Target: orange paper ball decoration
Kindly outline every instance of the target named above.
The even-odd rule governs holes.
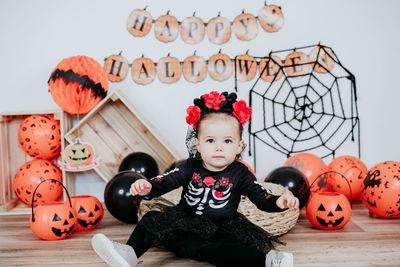
[[[59,155],[61,151],[61,145],[60,122],[59,120],[55,120],[52,114],[46,115],[32,115],[25,118],[20,125],[18,131],[18,140],[19,144],[23,151],[29,155],[34,158],[41,159],[51,159]]]
[[[72,196],[71,198],[72,206],[75,212],[77,218],[77,222],[75,225],[75,231],[85,231],[93,229],[99,225],[104,215],[104,211],[101,203],[96,197],[88,195],[81,195],[77,196]]]
[[[36,159],[26,163],[20,167],[15,176],[13,185],[14,191],[18,199],[30,207],[32,206],[33,193],[36,187],[44,180],[51,179],[62,182],[62,172],[55,164],[47,160],[40,159]],[[36,206],[41,203],[58,200],[62,194],[62,186],[56,182],[47,182],[38,189],[35,196],[33,206]]]
[[[342,156],[332,160],[332,161],[328,166],[329,171],[328,178],[328,182],[332,190],[343,194],[350,200],[355,200],[361,198],[361,191],[363,186],[363,182],[368,170],[364,163],[359,159],[355,157],[351,156]],[[341,176],[343,174],[344,178]]]
[[[80,114],[85,114],[91,111],[107,94],[109,84],[107,74],[101,65],[92,58],[85,56],[75,56],[69,58],[63,59],[54,69],[48,81],[49,90],[54,101],[59,107],[71,115]]]
[[[363,183],[362,196],[363,203],[368,209],[370,213],[383,218],[400,218],[400,162],[394,161],[388,161],[377,164],[368,171]]]
[[[310,186],[310,193],[314,193],[318,191],[328,191],[328,179],[327,175],[322,175],[328,171],[328,168],[322,160],[317,156],[313,154],[309,153],[298,153],[288,158],[284,164],[284,166],[290,166],[295,168],[301,171],[306,177],[307,181]]]
[[[307,217],[311,224],[320,229],[328,230],[332,230],[339,229],[346,225],[350,219],[352,214],[351,206],[347,198],[342,194],[335,192],[317,192],[311,196],[307,204],[306,213]]]

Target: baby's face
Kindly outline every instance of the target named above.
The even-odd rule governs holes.
[[[239,122],[234,117],[220,114],[215,116],[210,117],[201,121],[201,124],[198,135],[196,139],[196,146],[201,156],[204,165],[208,170],[215,171],[220,171],[224,169],[235,160],[237,154],[241,153],[243,146],[243,141],[241,138],[239,131]]]

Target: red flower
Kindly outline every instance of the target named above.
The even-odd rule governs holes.
[[[192,179],[194,182],[198,182],[200,178],[199,174],[195,173],[194,173],[192,177]]]
[[[215,195],[216,198],[220,198],[225,194],[223,192],[215,191],[214,195]]]
[[[213,185],[215,181],[214,178],[210,177],[212,176],[208,176],[204,178],[204,183],[208,186],[212,185],[212,183]]]
[[[229,183],[229,179],[227,178],[222,178],[220,181],[221,186],[227,186]]]
[[[190,106],[187,108],[187,112],[186,121],[187,123],[193,125],[194,130],[195,129],[197,128],[197,124],[201,117],[200,108],[196,106]]]
[[[232,104],[233,110],[232,114],[237,118],[242,125],[244,125],[250,118],[252,113],[252,109],[249,107],[247,107],[246,103],[243,99],[239,101]]]
[[[213,91],[208,94],[203,95],[203,98],[205,102],[205,106],[209,108],[212,108],[216,110],[220,110],[220,106],[221,102],[226,100],[225,96],[220,94],[216,91]]]

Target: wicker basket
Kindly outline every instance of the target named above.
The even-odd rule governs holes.
[[[243,197],[239,205],[238,211],[247,217],[250,221],[259,226],[274,236],[279,236],[288,232],[297,222],[299,215],[299,209],[291,209],[281,212],[266,212],[258,209],[247,197]],[[163,195],[162,197],[158,197],[148,201],[141,201],[138,215],[139,219],[150,210],[161,211],[167,207],[175,205],[180,201],[182,188],[180,188]],[[292,193],[281,185],[270,183],[264,183],[263,181],[262,185],[271,191],[273,195],[281,195],[285,192]]]

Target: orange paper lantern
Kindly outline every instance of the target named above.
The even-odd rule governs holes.
[[[281,8],[275,5],[267,5],[259,11],[258,16],[258,17],[260,24],[265,31],[270,32],[275,32],[281,29],[283,25],[284,21],[283,12],[282,14]]]
[[[131,72],[132,77],[133,81],[137,83],[138,84],[145,85],[151,83],[155,78],[156,74],[156,68],[154,63],[151,59],[143,57],[137,59],[132,63]]]
[[[106,73],[107,73],[108,79],[112,82],[119,82],[125,79],[129,69],[129,64],[126,58],[122,57],[120,52],[120,54],[118,55],[112,55],[107,58],[106,59],[103,67]]]
[[[230,21],[227,19],[218,15],[218,16],[213,18],[209,20],[207,27],[207,32],[208,38],[212,43],[217,44],[222,44],[227,42],[230,38],[232,30],[231,28]]]
[[[211,78],[218,81],[222,81],[227,79],[232,75],[233,69],[233,64],[231,59],[228,55],[220,53],[219,53],[210,57],[209,61],[208,62],[208,71]]]
[[[153,21],[151,14],[149,13],[144,9],[137,9],[133,11],[132,11],[128,18],[127,25],[127,29],[133,36],[138,37],[142,37],[148,34],[152,26],[152,19]]]
[[[257,36],[258,32],[258,26],[256,18],[251,14],[242,12],[243,13],[239,15],[234,19],[233,26],[236,37],[240,40],[246,40],[246,41],[254,39]]]
[[[178,37],[179,31],[179,25],[178,21],[175,17],[171,16],[167,13],[167,14],[158,18],[157,19],[155,23],[155,28],[154,30],[155,36],[158,40],[166,43],[174,41]]]
[[[205,79],[207,72],[207,64],[204,58],[201,57],[196,55],[195,55],[188,57],[184,60],[182,68],[183,70],[183,74],[186,80],[190,82],[195,83],[203,81]]]
[[[204,39],[205,33],[205,25],[202,19],[198,18],[193,15],[192,17],[188,17],[183,20],[181,24],[181,37],[183,41],[189,44],[195,44],[199,43]]]
[[[168,84],[177,82],[180,78],[181,74],[181,68],[179,60],[177,58],[169,56],[165,57],[164,57],[160,59],[157,65],[157,74],[160,81]]]

